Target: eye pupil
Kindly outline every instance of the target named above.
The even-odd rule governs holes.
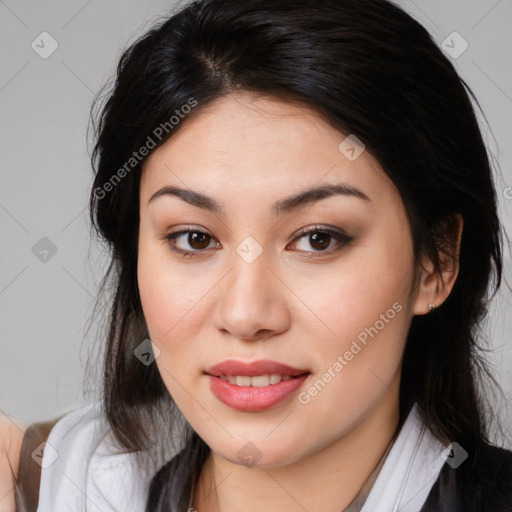
[[[202,249],[208,246],[209,240],[209,235],[205,234],[206,233],[194,232],[190,232],[189,235],[189,239],[188,241],[191,246],[197,249]],[[199,243],[199,247],[194,245],[195,244]]]
[[[324,249],[324,248],[329,246],[330,239],[330,235],[327,233],[316,232],[311,234],[310,235],[310,241],[311,245],[317,249]],[[315,244],[320,244],[320,247],[315,247]]]

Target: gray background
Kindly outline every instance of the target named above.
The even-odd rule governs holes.
[[[92,347],[102,344],[96,333],[97,315],[89,332],[85,328],[107,260],[101,246],[91,240],[87,215],[87,198],[92,179],[86,139],[90,105],[94,95],[112,74],[123,49],[162,15],[169,13],[175,4],[161,1],[35,1],[0,0],[0,94],[2,167],[0,193],[0,221],[2,241],[0,273],[0,410],[26,423],[51,418],[75,408],[93,397],[93,388],[83,382],[84,366]],[[489,150],[502,171],[497,183],[502,218],[507,232],[512,232],[512,158],[510,141],[512,110],[512,0],[417,0],[397,2],[430,30],[437,44],[453,47],[448,51],[460,51],[464,42],[452,32],[457,31],[469,45],[466,51],[453,60],[459,72],[476,94],[492,129],[483,126]],[[485,330],[492,341],[495,374],[506,395],[494,401],[507,429],[512,423],[512,347],[511,292],[505,287],[494,302]],[[58,43],[58,49],[45,60],[30,45],[40,43],[42,32],[48,32]],[[512,283],[512,265],[508,247],[505,252],[506,277]],[[39,241],[45,236],[58,252],[36,253],[48,247],[48,241]],[[50,39],[45,39],[43,51],[50,49]]]

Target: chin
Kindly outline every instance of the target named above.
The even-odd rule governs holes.
[[[218,451],[214,450],[215,454],[232,463],[250,468],[271,469],[286,466],[297,461],[298,455],[291,444],[288,448],[281,446],[269,446],[268,442],[269,441],[254,442],[248,441],[240,443],[236,443],[237,446],[233,449],[232,445]]]

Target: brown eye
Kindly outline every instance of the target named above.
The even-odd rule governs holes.
[[[211,238],[210,236],[202,232],[190,232],[188,235],[188,240],[187,240],[191,247],[195,249],[203,249],[207,247]]]
[[[311,246],[317,250],[325,250],[329,246],[331,239],[331,235],[321,232],[315,232],[309,234]]]
[[[205,252],[204,250],[208,248],[211,242],[214,240],[212,236],[202,231],[188,229],[190,230],[183,230],[166,235],[165,239],[168,240],[169,246],[172,251],[180,253],[185,256],[187,255],[191,256],[195,253]],[[217,247],[221,245],[217,242],[216,244]],[[179,246],[181,243],[182,247]]]
[[[304,229],[299,232],[293,243],[294,245],[299,246],[299,251],[302,252],[308,253],[308,256],[313,256],[319,252],[319,256],[332,253],[337,251],[352,241],[352,238],[341,232],[340,232],[325,228],[315,227],[312,229]],[[303,248],[300,247],[300,243],[303,243]]]

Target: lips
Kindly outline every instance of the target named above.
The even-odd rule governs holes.
[[[215,377],[219,377],[223,375],[240,376],[247,376],[251,377],[256,376],[270,374],[288,375],[292,377],[296,377],[310,372],[306,369],[300,369],[292,367],[276,361],[266,360],[262,360],[251,362],[245,362],[233,360],[226,360],[212,366],[206,370],[207,374]]]
[[[233,409],[246,412],[258,412],[274,407],[288,399],[302,387],[310,374],[309,370],[296,368],[275,361],[261,360],[248,363],[234,360],[226,360],[211,367],[204,373],[208,375],[210,389],[217,399]],[[233,376],[236,376],[235,383],[233,383]]]

